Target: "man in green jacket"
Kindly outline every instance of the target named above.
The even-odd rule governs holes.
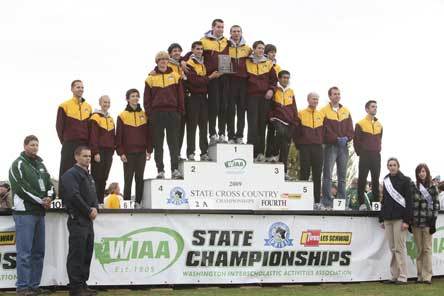
[[[36,136],[30,135],[25,138],[24,143],[24,150],[20,155],[13,163],[9,171],[9,179],[11,186],[13,201],[13,217],[16,225],[17,277],[17,295],[39,295],[47,292],[39,288],[42,273],[45,247],[45,210],[49,208],[52,200],[55,196],[55,192],[50,180],[50,176],[41,158],[37,155],[39,146],[39,142]]]

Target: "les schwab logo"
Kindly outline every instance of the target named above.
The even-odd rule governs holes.
[[[302,232],[300,244],[309,247],[315,247],[323,245],[350,245],[352,237],[352,232],[324,232],[320,230],[307,230]]]
[[[8,231],[4,232],[0,232],[0,246],[9,245],[15,245],[16,241],[16,235],[15,231]]]

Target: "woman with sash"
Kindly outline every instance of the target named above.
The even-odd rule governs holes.
[[[426,164],[419,164],[415,170],[416,182],[412,182],[413,204],[413,219],[412,230],[417,252],[416,265],[417,263],[417,282],[431,284],[432,274],[432,236],[436,231],[436,222],[440,205],[438,198],[438,190],[432,183],[430,171]]]
[[[406,240],[408,228],[412,221],[413,212],[412,207],[411,179],[403,175],[399,169],[399,161],[395,158],[390,158],[387,163],[389,174],[384,178],[383,187],[383,196],[379,220],[383,229],[385,229],[385,236],[392,254],[390,266],[391,274],[391,279],[385,282],[389,283],[402,285],[407,283],[406,247]]]

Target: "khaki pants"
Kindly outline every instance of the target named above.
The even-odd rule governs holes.
[[[406,252],[406,244],[407,230],[402,231],[401,228],[403,221],[401,220],[390,220],[384,221],[385,231],[385,236],[389,244],[392,255],[390,266],[392,278],[392,280],[406,282],[407,280]]]
[[[418,281],[431,281],[432,275],[432,236],[429,232],[429,227],[413,227],[413,235],[414,239],[417,249],[417,257],[416,261],[417,265],[417,271]]]

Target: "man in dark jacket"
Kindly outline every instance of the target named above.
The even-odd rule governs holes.
[[[62,176],[62,186],[64,201],[69,217],[67,223],[69,234],[69,248],[67,260],[67,269],[70,287],[70,295],[75,296],[94,295],[95,291],[89,289],[86,283],[89,277],[90,265],[93,253],[94,235],[93,222],[97,215],[98,202],[96,193],[94,180],[89,172],[89,166],[91,162],[91,152],[89,148],[85,146],[80,146],[75,151],[76,164]]]
[[[387,163],[388,168],[390,173],[384,178],[383,195],[381,210],[379,216],[379,221],[383,229],[385,229],[385,236],[388,242],[392,257],[390,265],[391,273],[391,279],[386,283],[406,284],[407,280],[406,251],[406,243],[407,231],[413,219],[411,183],[410,179],[402,174],[399,170],[399,161],[395,158],[390,158]]]
[[[52,200],[55,196],[53,187],[50,180],[50,176],[46,169],[42,159],[37,155],[39,146],[39,142],[36,136],[30,135],[25,138],[24,143],[24,150],[17,159],[13,162],[9,171],[9,180],[11,185],[13,200],[13,216],[16,227],[17,272],[17,295],[38,295],[45,292],[39,287],[42,274],[45,251],[45,210],[49,208]]]

